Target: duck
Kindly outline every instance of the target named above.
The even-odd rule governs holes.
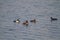
[[[56,18],[50,17],[52,21],[59,20]]]
[[[28,20],[27,20],[21,24],[28,26],[29,22],[28,24]]]
[[[12,22],[19,23],[20,23],[20,20],[18,19],[17,19]]]
[[[30,20],[30,22],[36,23],[36,19],[32,19],[34,20]]]

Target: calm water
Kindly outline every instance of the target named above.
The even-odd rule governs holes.
[[[60,0],[0,0],[0,40],[60,40]],[[26,21],[24,20],[28,20],[35,19],[33,18],[37,19],[37,23],[36,24],[32,23],[29,22],[29,26],[26,26],[22,25],[22,22]],[[58,18],[58,20],[56,21],[51,22],[50,18],[51,16],[54,17]],[[15,23],[13,23],[13,19],[14,20],[18,18],[20,18],[20,22],[21,21],[19,24]]]

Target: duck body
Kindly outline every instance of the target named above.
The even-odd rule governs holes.
[[[51,19],[52,20],[54,21],[59,19],[56,18],[50,17]]]
[[[32,19],[34,20],[30,20],[30,22],[36,23],[36,19]]]

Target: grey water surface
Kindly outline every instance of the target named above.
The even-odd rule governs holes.
[[[60,40],[60,0],[0,0],[0,40]],[[28,26],[24,26],[22,23],[26,20],[30,21],[32,19],[36,19],[38,21],[35,23],[30,23],[29,21],[29,25]],[[56,21],[52,21],[52,23],[50,17],[52,17],[50,16],[55,17],[59,19]],[[18,23],[15,23],[12,21],[18,18],[21,18],[19,19],[20,21],[19,25]]]

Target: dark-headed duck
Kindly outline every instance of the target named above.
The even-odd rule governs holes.
[[[32,19],[34,20],[30,20],[30,22],[36,23],[36,19]]]
[[[51,20],[55,21],[53,20],[59,20],[56,18],[51,17],[50,16]]]
[[[21,21],[18,19],[17,19],[12,22],[18,23]]]

